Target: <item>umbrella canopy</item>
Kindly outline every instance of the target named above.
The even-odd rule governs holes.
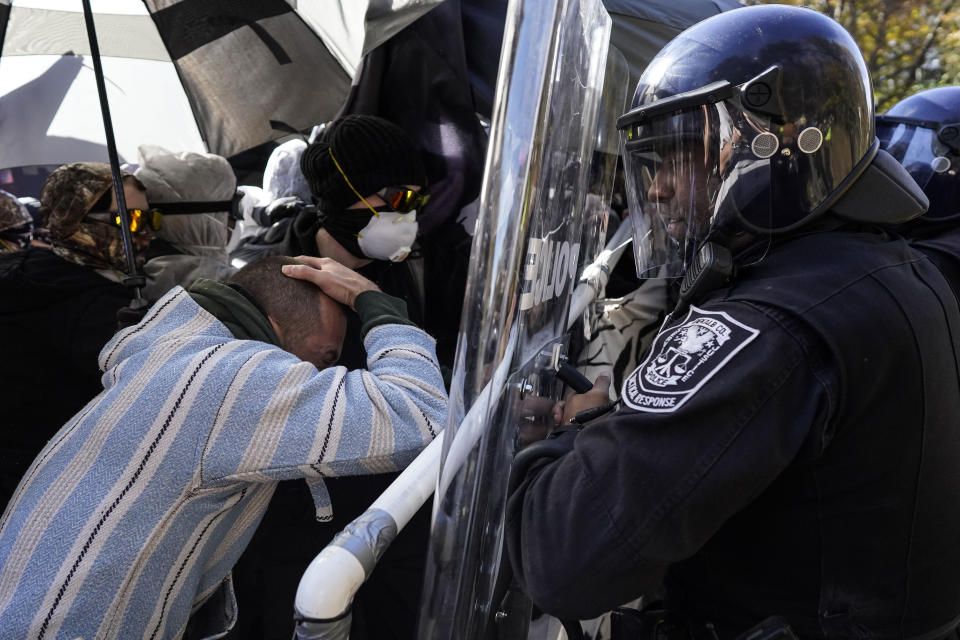
[[[93,0],[93,8],[120,160],[134,162],[139,144],[159,144],[175,150],[209,151],[227,157],[288,134],[290,128],[305,130],[336,115],[350,87],[354,61],[386,34],[396,32],[440,0],[407,1],[377,13],[364,2],[315,2],[303,17],[293,2],[281,0]],[[58,164],[81,160],[104,160],[107,156],[81,3],[75,0],[0,0],[0,168]],[[322,34],[310,27],[320,23],[316,12],[325,6],[340,19],[326,21]]]
[[[363,57],[374,49],[391,39],[406,27],[444,0],[356,0],[313,0],[306,2],[289,1],[299,15],[321,36],[331,52],[341,63],[350,75],[354,75]]]

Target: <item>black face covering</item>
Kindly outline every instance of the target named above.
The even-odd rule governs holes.
[[[340,210],[333,212],[318,210],[318,220],[322,228],[326,230],[333,238],[353,255],[359,258],[366,258],[359,246],[357,235],[368,225],[373,216],[369,209]]]

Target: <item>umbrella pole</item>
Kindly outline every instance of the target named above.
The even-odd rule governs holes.
[[[91,52],[103,122],[118,211],[121,221],[121,231],[127,266],[127,272],[122,284],[133,288],[134,298],[130,308],[141,308],[147,304],[141,294],[140,288],[145,285],[145,277],[137,271],[132,238],[129,226],[129,215],[127,211],[123,185],[105,85],[104,77],[90,0],[82,0],[86,26]]]

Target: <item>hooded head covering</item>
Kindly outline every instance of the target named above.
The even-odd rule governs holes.
[[[33,225],[33,220],[25,206],[12,194],[0,189],[0,231],[4,231],[25,225]]]
[[[148,200],[163,213],[161,226],[156,233],[157,237],[170,243],[180,252],[190,255],[205,255],[227,261],[225,247],[229,239],[229,210],[217,203],[230,203],[236,191],[236,177],[228,161],[220,155],[187,151],[175,153],[156,145],[141,145],[138,149],[139,166],[135,175],[146,187]],[[210,210],[202,213],[172,214],[164,210],[164,204],[210,202]],[[203,212],[203,207],[198,204],[198,210]]]
[[[400,185],[426,186],[426,176],[419,150],[405,131],[392,122],[376,116],[354,114],[338,119],[324,129],[318,140],[308,146],[301,155],[300,166],[313,195],[322,209],[332,212],[344,209],[359,200],[350,185],[362,196],[368,196],[387,186]]]
[[[110,164],[95,162],[78,162],[61,166],[52,172],[43,183],[40,194],[41,209],[40,215],[46,222],[54,252],[61,257],[74,263],[98,269],[113,269],[125,271],[127,267],[121,230],[113,225],[85,221],[85,217],[102,197],[106,196],[113,187],[113,182]],[[124,182],[131,181],[143,190],[143,184],[131,174],[121,171]]]
[[[146,187],[148,199],[163,215],[160,227],[156,233],[157,238],[168,242],[178,253],[151,258],[143,267],[148,283],[144,293],[149,300],[158,298],[175,285],[189,286],[198,278],[219,278],[228,276],[233,272],[226,247],[230,239],[229,212],[222,203],[230,203],[236,192],[236,178],[230,163],[223,157],[215,154],[186,151],[175,153],[156,145],[141,145],[138,150],[139,167],[135,175]],[[170,214],[163,206],[186,202],[195,203],[199,213]],[[210,203],[206,213],[201,203]]]

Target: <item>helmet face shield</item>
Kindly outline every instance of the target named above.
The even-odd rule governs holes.
[[[624,137],[623,157],[625,164],[626,187],[635,243],[638,273],[640,277],[674,277],[682,274],[688,259],[709,228],[710,220],[709,208],[716,182],[708,148],[709,140],[701,107],[691,110],[655,119],[647,123],[630,127]]]
[[[943,141],[943,131],[950,127],[935,128],[937,123],[923,123],[884,117],[877,117],[877,136],[882,147],[903,165],[929,198],[930,206],[926,217],[938,217],[952,215],[960,212],[960,152],[957,147]]]
[[[923,189],[934,174],[957,169],[957,154],[940,141],[935,129],[911,123],[892,121],[878,118],[877,135],[882,147],[908,170]]]
[[[622,141],[627,191],[634,237],[638,277],[676,277],[681,276],[710,232],[725,231],[735,234],[746,229],[761,231],[771,227],[770,189],[771,157],[777,152],[778,140],[743,111],[733,98],[671,113],[626,127]]]

